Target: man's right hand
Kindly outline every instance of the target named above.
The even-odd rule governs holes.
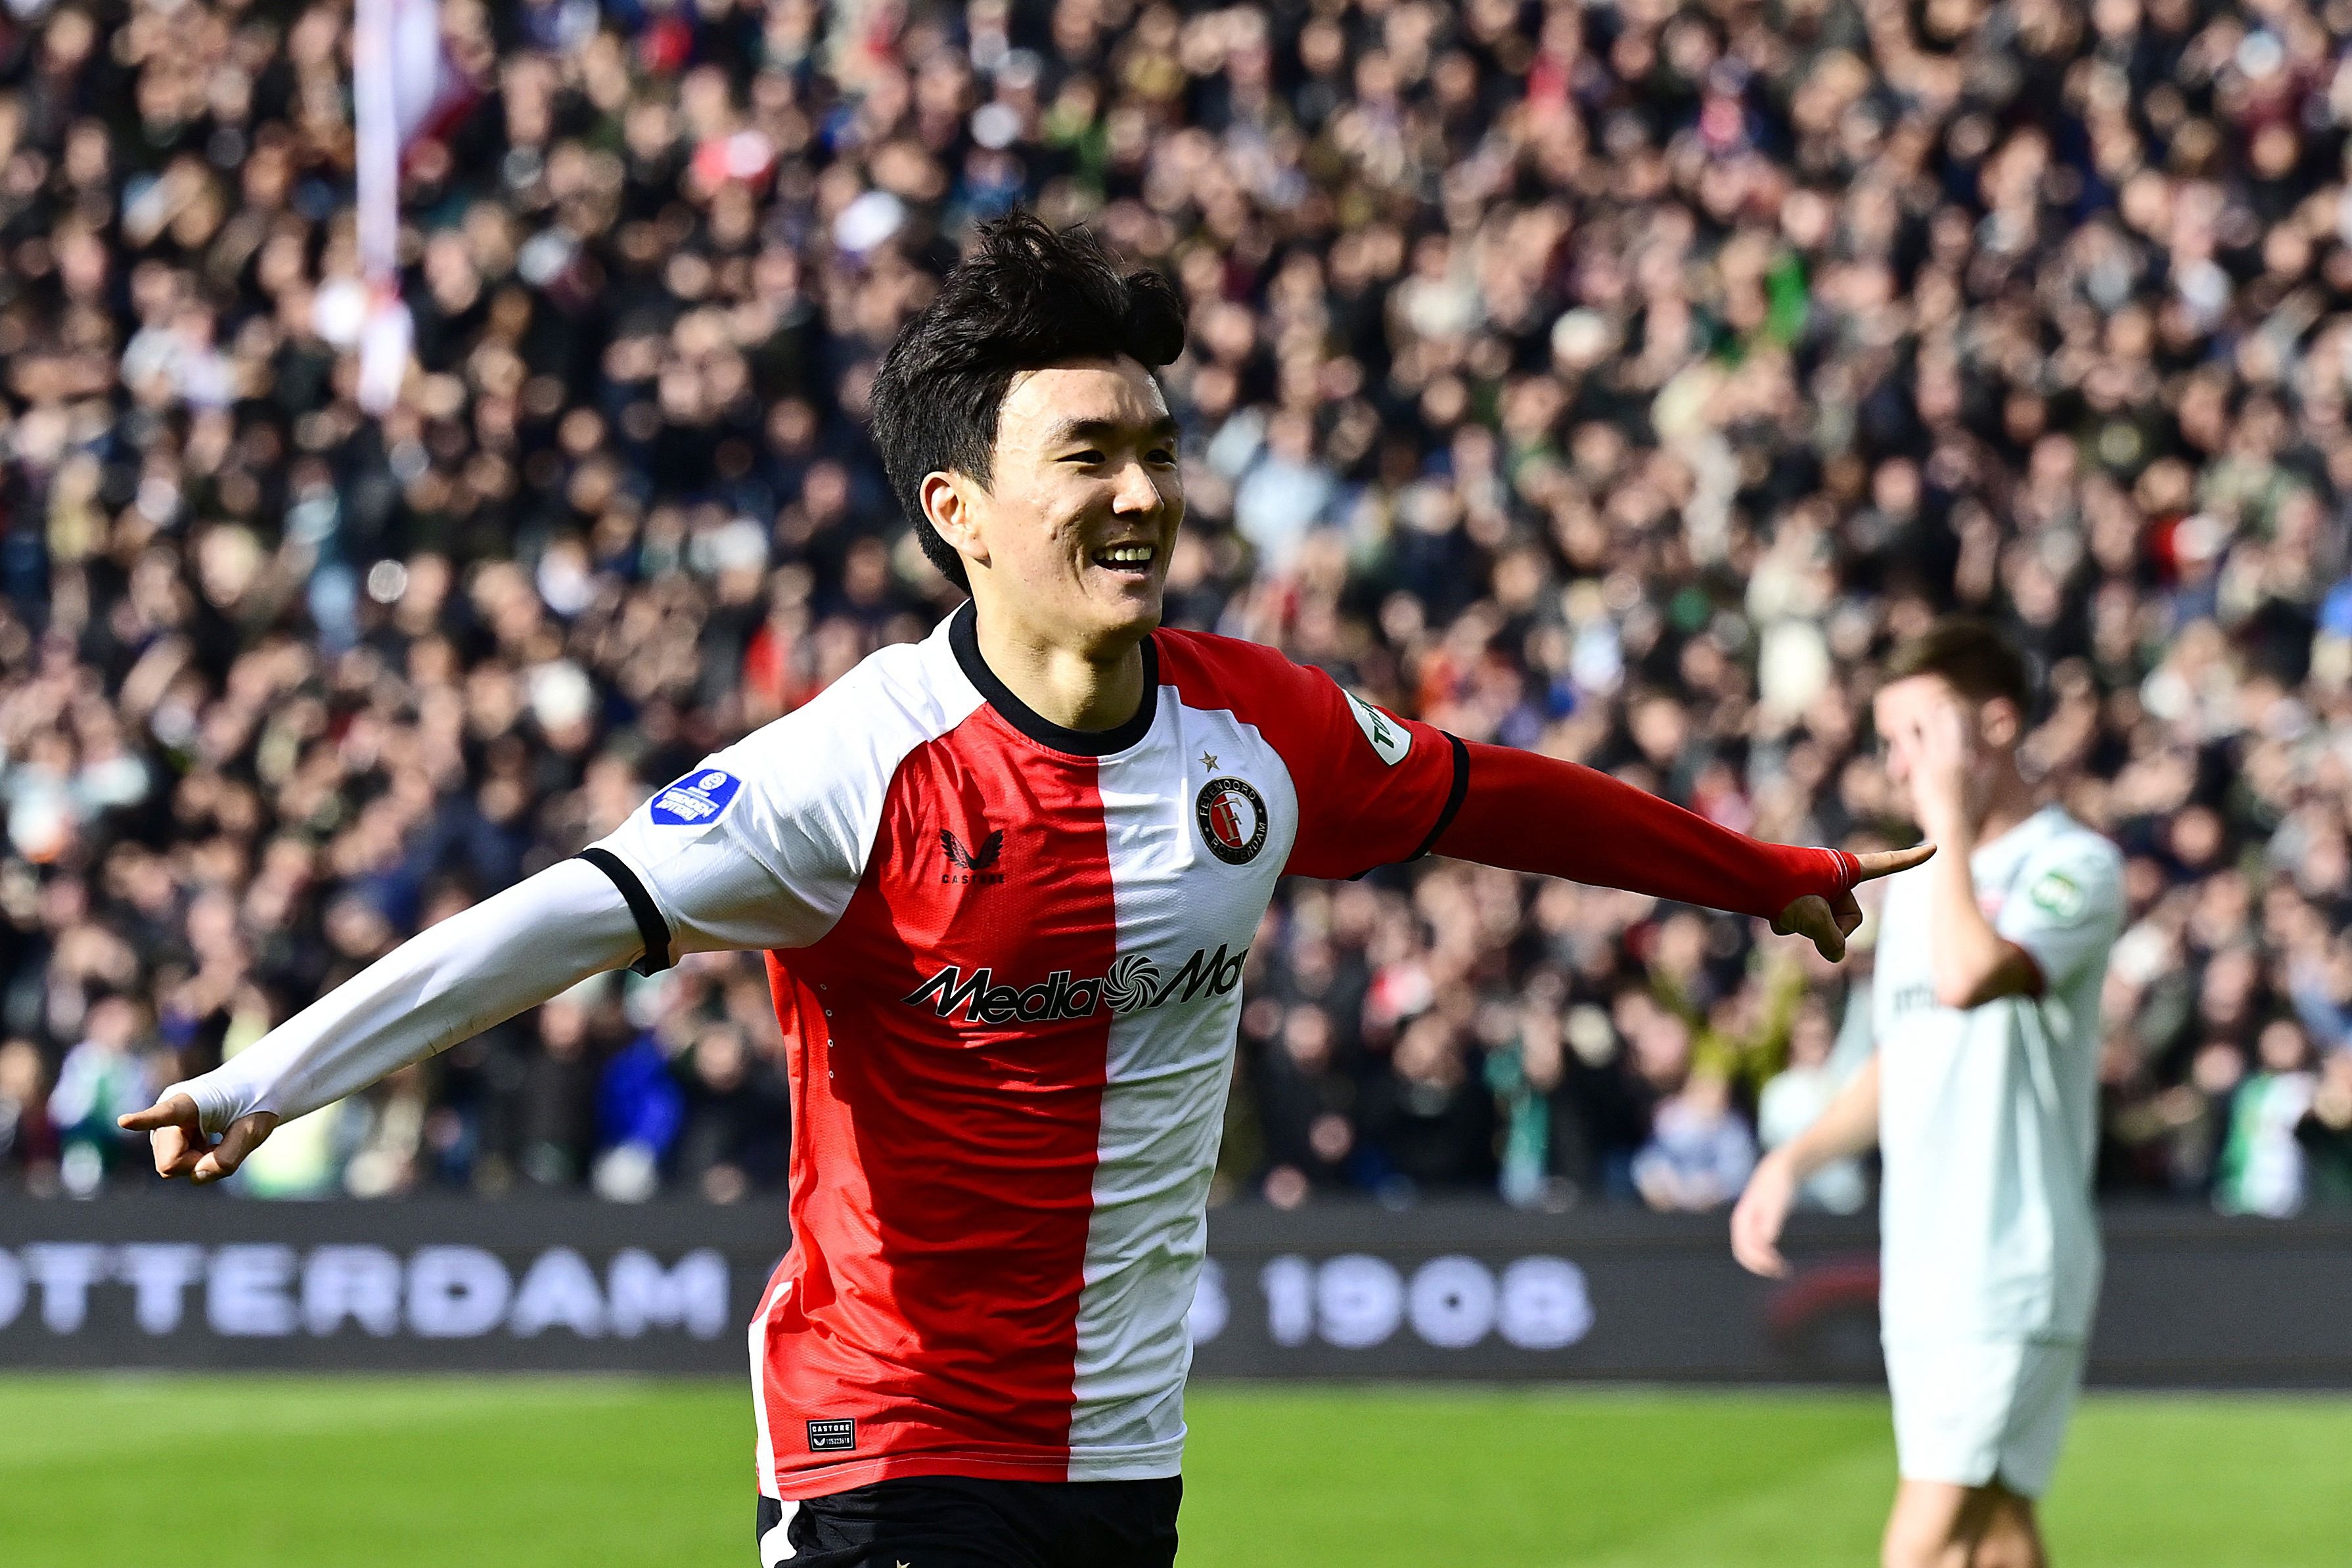
[[[1783,1278],[1790,1272],[1790,1266],[1777,1246],[1788,1215],[1795,1200],[1799,1179],[1794,1162],[1785,1148],[1766,1155],[1757,1166],[1732,1214],[1730,1223],[1731,1243],[1736,1260],[1752,1273],[1768,1278]]]
[[[202,1130],[197,1105],[187,1093],[172,1093],[147,1109],[121,1116],[117,1124],[126,1131],[149,1133],[156,1171],[166,1179],[184,1176],[198,1186],[230,1176],[278,1124],[278,1117],[271,1112],[254,1112],[236,1120],[215,1145]]]

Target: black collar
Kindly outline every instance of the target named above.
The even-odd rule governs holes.
[[[1078,756],[1101,757],[1122,751],[1139,742],[1150,730],[1156,716],[1158,674],[1155,641],[1149,635],[1142,641],[1143,691],[1135,713],[1118,726],[1107,730],[1078,730],[1059,726],[1037,714],[1008,688],[987,665],[978,647],[974,605],[968,600],[952,616],[949,632],[950,647],[961,670],[998,714],[1024,736],[1050,749]]]

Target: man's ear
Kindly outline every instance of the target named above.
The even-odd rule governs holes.
[[[2009,749],[2021,742],[2023,733],[2022,717],[2016,706],[2005,698],[1993,698],[1979,706],[1978,721],[1980,738],[1987,747],[1998,750]]]
[[[970,477],[936,470],[924,477],[918,494],[926,520],[949,545],[970,562],[984,566],[990,562]]]

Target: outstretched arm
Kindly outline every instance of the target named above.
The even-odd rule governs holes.
[[[583,859],[566,860],[418,934],[211,1072],[164,1089],[152,1107],[121,1118],[126,1130],[149,1132],[158,1173],[205,1183],[227,1176],[279,1122],[304,1115],[550,998],[592,975],[627,964],[646,949],[638,920],[611,877]]]
[[[1467,783],[1459,810],[1433,847],[1438,853],[1518,871],[1555,876],[1766,918],[1779,933],[1805,935],[1827,958],[1839,959],[1862,915],[1851,891],[1856,883],[1916,865],[1934,852],[1930,846],[1857,857],[1832,849],[1774,845],[1752,840],[1592,768],[1509,747],[1474,744],[1467,747]]]

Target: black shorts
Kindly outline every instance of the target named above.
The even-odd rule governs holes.
[[[762,1568],[1173,1568],[1181,1478],[1094,1482],[1009,1481],[951,1477],[893,1479],[795,1504],[759,1499],[756,1536]]]

